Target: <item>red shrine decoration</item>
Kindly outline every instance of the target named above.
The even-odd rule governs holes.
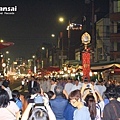
[[[83,81],[86,76],[90,82],[90,74],[89,76],[90,72],[90,53],[87,51],[86,51],[82,53],[82,63],[83,77]]]

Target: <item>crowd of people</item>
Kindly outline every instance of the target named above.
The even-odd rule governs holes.
[[[11,90],[9,86],[10,85],[10,81],[8,79],[4,79],[0,86],[0,120],[119,120],[120,118],[120,85],[114,81],[104,81],[101,77],[100,79],[96,81],[96,79],[91,79],[90,81],[86,78],[85,78],[81,81],[77,79],[74,80],[70,78],[66,79],[56,79],[55,77],[51,78],[42,78],[44,79],[35,78],[35,76],[31,76],[29,79],[25,78],[21,81],[22,85],[21,89],[24,89],[25,85],[27,86],[28,94],[24,95],[22,95],[17,89]]]

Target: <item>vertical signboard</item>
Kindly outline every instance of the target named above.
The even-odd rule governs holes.
[[[87,51],[86,51],[82,53],[82,62],[83,76],[83,81],[85,77],[87,77],[89,81],[90,79],[90,74],[89,76],[90,72],[90,53]]]

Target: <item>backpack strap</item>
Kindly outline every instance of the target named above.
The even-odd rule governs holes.
[[[100,109],[100,116],[101,118],[101,113],[102,113],[100,105],[97,103],[95,104],[97,105],[96,108]]]
[[[16,116],[11,110],[6,107],[6,110],[10,112],[15,118]]]

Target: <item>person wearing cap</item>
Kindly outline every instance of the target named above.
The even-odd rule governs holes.
[[[21,120],[31,120],[30,117],[31,119],[30,112],[34,113],[33,112],[33,111],[30,110],[33,109],[43,110],[48,114],[49,120],[56,120],[56,118],[49,104],[49,99],[47,95],[48,94],[43,93],[45,94],[42,96],[39,94],[37,93],[33,95],[32,94],[31,99],[34,99],[34,103],[29,103],[27,107],[22,116]]]

